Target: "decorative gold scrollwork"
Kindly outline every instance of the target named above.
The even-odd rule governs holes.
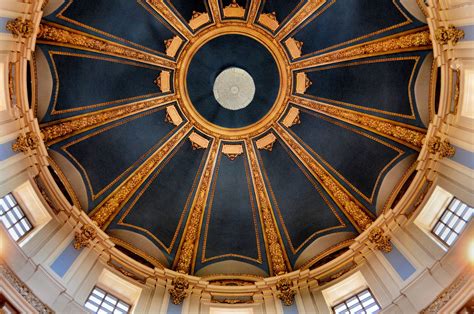
[[[455,148],[446,139],[442,141],[437,135],[429,140],[428,145],[429,152],[432,154],[438,154],[439,152],[439,157],[442,158],[446,157],[450,158],[454,156],[455,154]]]
[[[187,295],[186,290],[189,286],[189,283],[184,277],[180,276],[175,278],[172,282],[173,287],[168,290],[172,299],[173,304],[177,304],[175,305],[181,304],[186,297]]]
[[[463,30],[458,29],[453,25],[452,24],[447,27],[442,26],[435,30],[435,37],[437,41],[441,44],[446,44],[451,41],[452,45],[456,45],[458,41],[464,38],[465,34]]]
[[[375,227],[370,230],[370,232],[368,238],[370,242],[374,244],[376,249],[380,250],[386,253],[388,253],[392,251],[392,246],[390,237],[384,234],[383,230],[379,227]]]
[[[292,290],[292,284],[290,280],[286,278],[282,278],[277,282],[276,287],[279,292],[278,297],[283,303],[283,304],[287,306],[291,306],[294,302],[294,297],[295,299],[296,292]]]
[[[30,20],[23,20],[23,19],[19,17],[14,20],[8,21],[6,24],[6,29],[10,31],[14,36],[29,38],[33,33],[34,28],[33,26],[33,22]]]
[[[26,134],[20,134],[16,140],[12,145],[12,150],[15,152],[27,152],[28,150],[32,150],[37,148],[39,144],[40,139],[37,135],[31,132],[27,132]]]
[[[76,232],[75,234],[74,241],[74,248],[78,250],[84,247],[87,247],[91,241],[93,241],[96,237],[96,231],[94,227],[90,225],[83,225],[81,228],[80,232]]]

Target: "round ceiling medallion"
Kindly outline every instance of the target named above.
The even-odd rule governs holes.
[[[255,92],[255,84],[250,74],[241,68],[233,67],[226,69],[219,74],[214,82],[213,91],[214,97],[221,106],[229,110],[239,110],[248,106],[254,98]]]

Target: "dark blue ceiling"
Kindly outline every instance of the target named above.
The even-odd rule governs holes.
[[[270,128],[252,138],[230,142],[192,127],[131,194],[105,229],[116,237],[123,231],[120,241],[134,247],[134,252],[147,259],[149,246],[141,246],[123,234],[133,234],[163,253],[161,264],[170,268],[175,265],[207,162],[214,163],[198,232],[192,272],[204,272],[220,262],[234,261],[247,264],[249,273],[270,275],[267,241],[249,157],[253,151],[263,178],[288,270],[299,267],[302,256],[311,254],[315,242],[327,236],[346,234],[351,239],[360,231],[294,151],[285,144],[276,128]],[[38,117],[42,128],[86,117],[100,116],[105,111],[167,95],[173,97],[170,102],[109,120],[60,138],[48,147],[74,192],[85,201],[84,210],[90,214],[170,139],[190,121],[182,112],[172,84],[170,92],[162,93],[155,83],[163,68],[134,60],[112,56],[63,44],[42,41],[36,52],[45,56],[49,73],[38,73],[38,79],[47,74],[53,78],[50,102],[39,103],[45,116]],[[256,122],[270,110],[277,96],[280,84],[277,66],[268,50],[254,39],[239,35],[224,35],[205,44],[193,57],[187,78],[189,96],[199,113],[210,122],[228,128],[242,127]],[[429,104],[418,101],[416,81],[431,51],[424,49],[313,66],[292,71],[294,79],[299,72],[305,72],[312,83],[304,94],[292,94],[299,97],[423,130]],[[400,165],[402,160],[418,155],[416,150],[390,138],[330,116],[321,114],[295,103],[288,103],[285,113],[277,123],[293,138],[373,217],[383,209],[379,203],[383,183],[388,173]],[[426,26],[411,15],[397,0],[329,0],[285,38],[292,37],[303,42],[302,59]],[[183,47],[189,42],[145,1],[115,0],[112,4],[104,0],[68,0],[42,21],[52,23],[166,58],[164,41],[179,35],[183,40]],[[221,71],[232,66],[243,68],[253,77],[256,87],[254,101],[245,109],[234,111],[225,110],[214,100],[212,88],[215,78]],[[281,26],[285,25],[307,1],[261,1],[257,15],[274,12]],[[165,0],[165,4],[186,24],[194,12],[210,12],[207,1]],[[284,126],[283,119],[290,108],[299,109],[299,122],[290,127]],[[256,141],[271,133],[277,138],[271,149],[258,148]],[[240,145],[243,152],[234,158],[225,154],[224,145]],[[181,122],[173,124],[168,111],[171,107],[177,110]],[[191,143],[196,134],[209,145],[199,148]],[[209,160],[213,143],[219,145],[214,160]],[[250,1],[238,0],[238,4],[248,10]],[[405,165],[399,172],[406,173],[411,165]],[[228,6],[232,1],[222,0],[219,5]],[[206,25],[192,33],[205,32]],[[401,182],[391,183],[392,188]]]

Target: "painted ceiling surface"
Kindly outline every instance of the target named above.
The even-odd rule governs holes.
[[[74,205],[81,208],[106,231],[123,251],[157,267],[166,267],[197,275],[236,274],[267,276],[302,268],[309,268],[325,257],[342,253],[363,230],[386,209],[390,208],[410,176],[431,115],[435,82],[432,66],[431,44],[423,15],[415,1],[383,0],[271,0],[263,1],[237,0],[115,0],[59,0],[42,21],[35,56],[36,87],[35,108],[50,155],[50,161],[59,185],[67,192]],[[246,108],[234,111],[222,108],[213,96],[213,83],[218,74],[229,67],[240,67],[251,75],[255,84],[255,97]]]

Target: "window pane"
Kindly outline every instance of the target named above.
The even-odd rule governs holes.
[[[126,303],[120,300],[116,297],[99,288],[95,287],[89,296],[87,301],[85,307],[90,310],[94,313],[117,313],[121,314],[124,313],[128,313],[130,306]]]
[[[7,229],[9,233],[15,241],[19,240],[23,236],[32,229],[32,225],[12,195],[8,194],[0,199],[1,213],[1,221]]]
[[[333,307],[333,311],[338,314],[343,313],[377,313],[380,308],[377,303],[370,291],[368,289],[361,292],[356,295],[350,297],[341,303]]]

